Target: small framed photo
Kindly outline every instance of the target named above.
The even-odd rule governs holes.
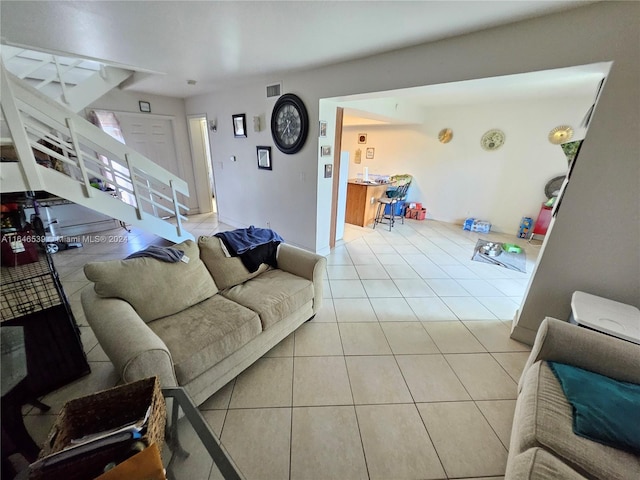
[[[330,156],[331,154],[331,146],[327,145],[325,145],[321,147],[321,156]]]
[[[320,137],[326,137],[327,135],[327,122],[325,121],[320,121],[319,134]]]
[[[366,149],[366,159],[374,159],[374,153],[375,149],[372,147],[370,147]]]
[[[271,146],[257,146],[257,158],[258,168],[261,169],[272,170],[271,155]]]
[[[247,138],[246,119],[246,114],[236,114],[232,115],[234,132],[234,137],[239,138]]]
[[[366,144],[367,142],[367,134],[365,133],[359,133],[358,136],[358,143],[361,144]]]
[[[332,178],[332,169],[333,165],[331,164],[325,164],[324,167],[324,178]]]
[[[139,101],[139,108],[141,112],[147,113],[151,113],[151,107],[149,102],[143,101]]]

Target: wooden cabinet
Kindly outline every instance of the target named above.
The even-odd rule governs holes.
[[[349,181],[347,185],[346,210],[345,217],[346,223],[357,225],[363,227],[373,223],[378,205],[377,199],[384,196],[389,184],[370,184],[354,181]]]

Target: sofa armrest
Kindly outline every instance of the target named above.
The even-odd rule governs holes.
[[[572,365],[622,381],[640,383],[640,346],[629,342],[559,320],[547,317],[542,322],[536,336],[532,350],[524,368],[519,384],[519,391],[522,387],[524,376],[529,367],[539,360],[554,361]]]
[[[81,299],[86,318],[101,346],[114,365],[119,375],[126,383],[153,376],[158,376],[162,387],[178,386],[170,352],[165,344],[144,322],[129,303],[117,298],[101,298],[95,292],[92,283],[81,292]]]
[[[314,314],[318,311],[322,304],[323,292],[323,278],[326,265],[326,258],[311,252],[286,244],[280,244],[277,253],[277,258],[278,268],[282,270],[307,279],[313,282],[314,290],[314,304],[313,308]]]

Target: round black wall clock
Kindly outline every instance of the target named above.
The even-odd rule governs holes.
[[[293,94],[284,94],[275,103],[271,118],[271,131],[273,139],[278,149],[286,154],[293,154],[299,151],[303,146],[306,140],[309,128],[308,115],[305,107],[301,99],[297,96]]]

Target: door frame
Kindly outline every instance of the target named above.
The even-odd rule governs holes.
[[[337,221],[338,199],[340,176],[341,151],[344,109],[341,107],[336,107],[336,121],[334,147],[333,178],[332,186],[331,207],[330,233],[329,246],[331,250],[335,247],[336,239]]]
[[[209,125],[206,114],[192,114],[187,116],[187,122],[189,141],[191,152],[194,175],[194,185],[196,189],[196,196],[198,205],[199,213],[209,213],[213,212],[212,200],[215,189],[215,178],[210,151],[210,146],[207,150],[205,142],[211,142],[208,133],[208,128],[205,128],[207,134],[205,138],[201,124],[204,120],[205,127]],[[213,190],[209,180],[209,172],[213,181]],[[208,199],[206,204],[203,206],[201,201],[205,198]],[[203,167],[207,175],[201,175]],[[197,120],[197,128],[195,126]]]

